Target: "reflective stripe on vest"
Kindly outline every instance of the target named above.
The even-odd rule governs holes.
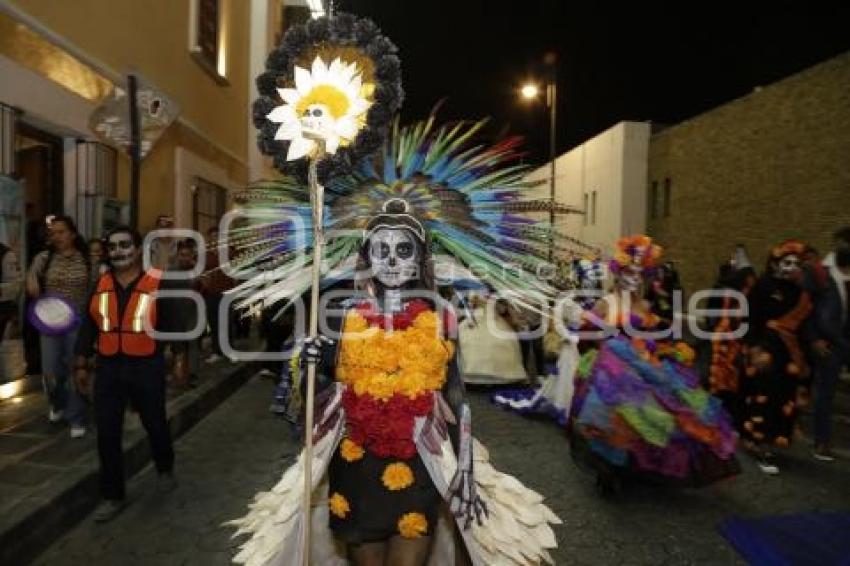
[[[148,312],[148,308],[151,301],[151,296],[146,293],[141,293],[133,315],[132,330],[135,332],[139,333],[144,331],[144,319]]]
[[[158,290],[161,274],[160,270],[150,270],[140,278],[131,292],[123,313],[119,313],[118,297],[114,287],[114,281],[111,273],[104,273],[99,280],[96,293],[92,297],[89,311],[99,330],[97,348],[100,355],[109,357],[121,353],[130,356],[150,356],[156,352],[156,341],[146,333],[146,320],[150,321],[150,327],[156,327],[156,304],[152,296]]]
[[[102,332],[109,332],[111,328],[110,326],[109,307],[109,292],[101,292],[99,295],[99,312],[102,319],[100,330]]]

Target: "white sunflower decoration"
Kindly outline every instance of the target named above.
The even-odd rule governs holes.
[[[256,79],[260,96],[253,104],[253,121],[259,131],[258,144],[261,152],[272,157],[276,168],[287,175],[306,181],[308,161],[316,161],[318,180],[324,184],[336,177],[350,174],[358,163],[382,149],[389,127],[402,102],[401,69],[396,47],[371,20],[339,12],[331,17],[323,17],[290,27],[277,47],[270,53],[266,63],[266,71]],[[324,140],[325,155],[318,155],[318,140]]]
[[[309,71],[297,65],[294,70],[295,88],[279,88],[278,92],[284,104],[273,109],[268,115],[268,119],[280,125],[274,139],[290,142],[286,157],[288,161],[315,156],[318,147],[317,140],[324,139],[326,153],[335,154],[340,146],[349,146],[365,123],[365,116],[371,104],[368,98],[375,89],[371,83],[363,83],[361,73],[356,63],[347,64],[337,57],[328,65],[317,55]]]

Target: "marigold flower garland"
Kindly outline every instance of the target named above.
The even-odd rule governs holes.
[[[442,339],[438,331],[439,317],[430,308],[424,309],[421,304],[415,302],[391,320],[391,330],[384,330],[380,321],[366,308],[360,307],[351,311],[346,317],[335,378],[348,386],[343,396],[350,442],[369,450],[377,456],[407,459],[417,454],[413,437],[414,417],[428,415],[433,408],[433,391],[441,389],[445,381],[447,364],[454,353],[452,342]]]

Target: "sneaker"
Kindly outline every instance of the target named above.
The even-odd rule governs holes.
[[[156,492],[161,495],[173,491],[177,486],[176,478],[172,472],[167,472],[158,474],[156,485]]]
[[[836,459],[835,455],[832,451],[828,446],[820,446],[815,448],[812,454],[815,459],[824,462],[834,462]]]
[[[757,464],[760,470],[764,473],[768,475],[778,475],[780,471],[777,465],[773,463],[773,462],[766,458],[761,458],[757,460]]]
[[[123,511],[126,505],[125,500],[104,500],[97,508],[94,513],[93,518],[96,523],[105,523],[110,521]]]
[[[216,363],[221,360],[223,359],[223,357],[217,354],[213,353],[204,360],[205,363],[212,364]]]
[[[86,433],[86,427],[79,425],[72,425],[70,429],[70,437],[76,439],[84,437]]]
[[[61,422],[64,417],[64,410],[55,410],[51,408],[49,411],[48,418],[49,422],[54,424]]]

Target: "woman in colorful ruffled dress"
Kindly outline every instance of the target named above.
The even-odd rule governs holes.
[[[662,250],[646,235],[619,239],[611,268],[616,278],[614,292],[599,301],[593,310],[597,330],[602,330],[601,343],[584,354],[577,373],[576,390],[570,416],[571,441],[574,457],[578,463],[588,465],[597,473],[597,485],[603,493],[611,492],[624,474],[663,479],[684,485],[702,485],[738,472],[735,456],[736,434],[720,402],[700,387],[699,377],[690,367],[694,354],[687,345],[666,340],[669,333],[652,332],[660,323],[648,304],[639,297],[644,278],[657,264]]]

